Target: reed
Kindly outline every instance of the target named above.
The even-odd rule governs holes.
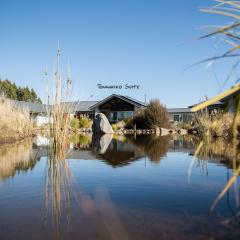
[[[219,40],[227,45],[227,50],[221,54],[204,60],[199,63],[207,62],[209,66],[213,64],[219,60],[231,58],[234,62],[225,81],[224,86],[234,74],[236,69],[239,67],[240,61],[239,57],[240,57],[239,51],[240,49],[240,34],[239,30],[240,26],[240,1],[218,0],[212,0],[215,4],[211,7],[200,9],[204,12],[223,16],[228,17],[231,21],[227,24],[219,26],[208,26],[209,33],[201,37],[200,39],[215,38],[219,38]],[[211,207],[210,206],[210,211],[214,211],[214,210],[218,203],[230,189],[233,184],[237,184],[236,181],[240,174],[240,165],[238,164],[240,160],[239,153],[239,125],[240,95],[236,100],[236,113],[232,116],[231,125],[233,152],[232,162],[233,168],[233,175],[222,190],[214,201]],[[199,146],[199,153],[203,146],[202,141]],[[207,107],[202,104],[201,108],[203,109]],[[238,78],[236,82],[240,81]],[[235,197],[238,198],[238,196]]]
[[[72,110],[72,105],[67,103],[70,101],[72,92],[72,81],[70,75],[70,68],[68,65],[68,75],[67,80],[63,84],[60,69],[60,50],[58,47],[57,54],[57,59],[56,70],[53,77],[54,83],[54,87],[51,96],[48,93],[48,99],[50,100],[51,106],[48,110],[49,121],[49,125],[50,139],[52,139],[51,146],[56,152],[61,152],[67,143],[68,135],[68,131],[70,123],[70,114]]]

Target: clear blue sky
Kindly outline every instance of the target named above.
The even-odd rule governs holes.
[[[0,18],[0,77],[9,79],[20,85],[26,85],[35,89],[42,99],[46,100],[46,87],[48,83],[44,79],[44,70],[46,63],[49,67],[49,72],[53,72],[53,65],[58,39],[62,52],[62,62],[61,67],[63,74],[67,71],[67,60],[70,58],[74,88],[73,99],[87,100],[91,94],[95,95],[92,99],[100,99],[114,92],[134,97],[140,100],[144,100],[144,94],[148,95],[146,99],[158,98],[169,107],[183,107],[193,104],[206,96],[211,97],[218,93],[220,89],[218,81],[222,84],[225,79],[228,67],[226,64],[217,65],[216,70],[218,82],[214,76],[212,68],[207,68],[205,64],[197,66],[185,72],[184,69],[193,63],[221,52],[222,47],[218,46],[217,51],[214,46],[215,41],[191,41],[204,33],[201,27],[210,24],[219,24],[226,23],[230,19],[199,12],[200,7],[208,6],[211,1],[207,0],[174,0],[170,1],[152,0],[123,0],[119,1],[113,0],[40,0],[0,0],[0,7],[1,11]],[[116,91],[98,90],[97,83],[108,84],[141,84],[140,90],[130,91]],[[235,79],[231,79],[225,88],[233,85]]]

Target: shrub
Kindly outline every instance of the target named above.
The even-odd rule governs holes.
[[[162,105],[158,99],[154,99],[152,100],[151,100],[147,107],[144,109],[139,109],[138,111],[133,118],[132,125],[137,125],[135,126],[139,129],[147,129],[159,127],[168,128],[172,127],[171,126],[169,119],[169,115],[167,110],[165,106]]]
[[[85,116],[81,116],[78,120],[78,118],[73,118],[70,122],[70,126],[75,129],[84,128],[90,128],[92,125],[92,120],[89,118]]]
[[[79,129],[80,128],[79,119],[77,118],[73,118],[70,122],[70,126],[75,129]]]
[[[80,117],[79,122],[80,129],[81,128],[91,128],[92,124],[92,120],[88,117],[86,116],[82,116],[84,117]]]

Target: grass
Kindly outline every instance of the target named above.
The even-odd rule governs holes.
[[[240,125],[240,118],[238,115],[236,119],[235,118],[234,114],[226,113],[222,113],[224,114],[220,114],[213,116],[203,115],[197,118],[196,118],[194,127],[196,128],[199,134],[202,138],[207,137],[222,137],[229,140],[233,138],[233,128],[235,123],[238,126]]]
[[[30,118],[30,114],[28,109],[21,109],[21,110],[14,107],[13,106],[9,100],[5,99],[1,99],[0,102],[0,129],[1,133],[0,138],[0,142],[4,143],[5,142],[11,142],[24,138],[33,134],[33,123]]]
[[[224,25],[212,26],[208,26],[209,33],[201,37],[200,39],[217,38],[223,43],[227,44],[227,49],[221,54],[204,60],[199,63],[207,62],[209,66],[215,64],[216,61],[230,58],[233,62],[232,68],[230,68],[229,73],[226,78],[223,87],[234,75],[235,77],[236,70],[239,66],[240,62],[240,56],[239,52],[240,48],[240,33],[239,29],[240,25],[240,1],[218,0],[214,0],[214,5],[210,7],[201,9],[202,12],[228,17],[230,21]],[[214,210],[218,203],[230,189],[236,181],[240,174],[240,165],[238,164],[240,160],[239,155],[239,112],[240,102],[239,97],[236,101],[237,110],[234,115],[230,116],[222,116],[222,118],[213,121],[210,119],[199,120],[204,130],[208,133],[204,135],[211,135],[213,131],[217,135],[224,135],[224,131],[229,133],[232,137],[232,141],[233,147],[232,155],[233,175],[223,189],[219,194],[213,203],[210,209],[211,213]],[[199,106],[195,111],[200,110],[205,108],[208,106],[205,104],[211,104],[209,101]],[[200,153],[204,145],[202,141],[197,149],[199,150],[196,155]],[[219,97],[222,97],[220,93]],[[213,101],[217,101],[214,98]],[[240,196],[236,196],[237,199]],[[238,78],[236,84],[239,80]]]

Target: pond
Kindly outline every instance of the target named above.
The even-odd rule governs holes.
[[[186,239],[239,239],[240,235],[240,189],[236,180],[217,203],[215,200],[233,175],[233,168],[237,167],[232,162],[232,150],[230,145],[218,142],[204,145],[196,158],[194,154],[199,145],[199,141],[190,137],[174,136],[157,137],[143,136],[118,136],[106,135],[98,138],[87,135],[78,135],[70,137],[70,142],[66,143],[66,160],[58,159],[51,155],[48,146],[48,139],[41,136],[13,145],[0,146],[0,240],[21,239],[79,239],[127,240]]]

